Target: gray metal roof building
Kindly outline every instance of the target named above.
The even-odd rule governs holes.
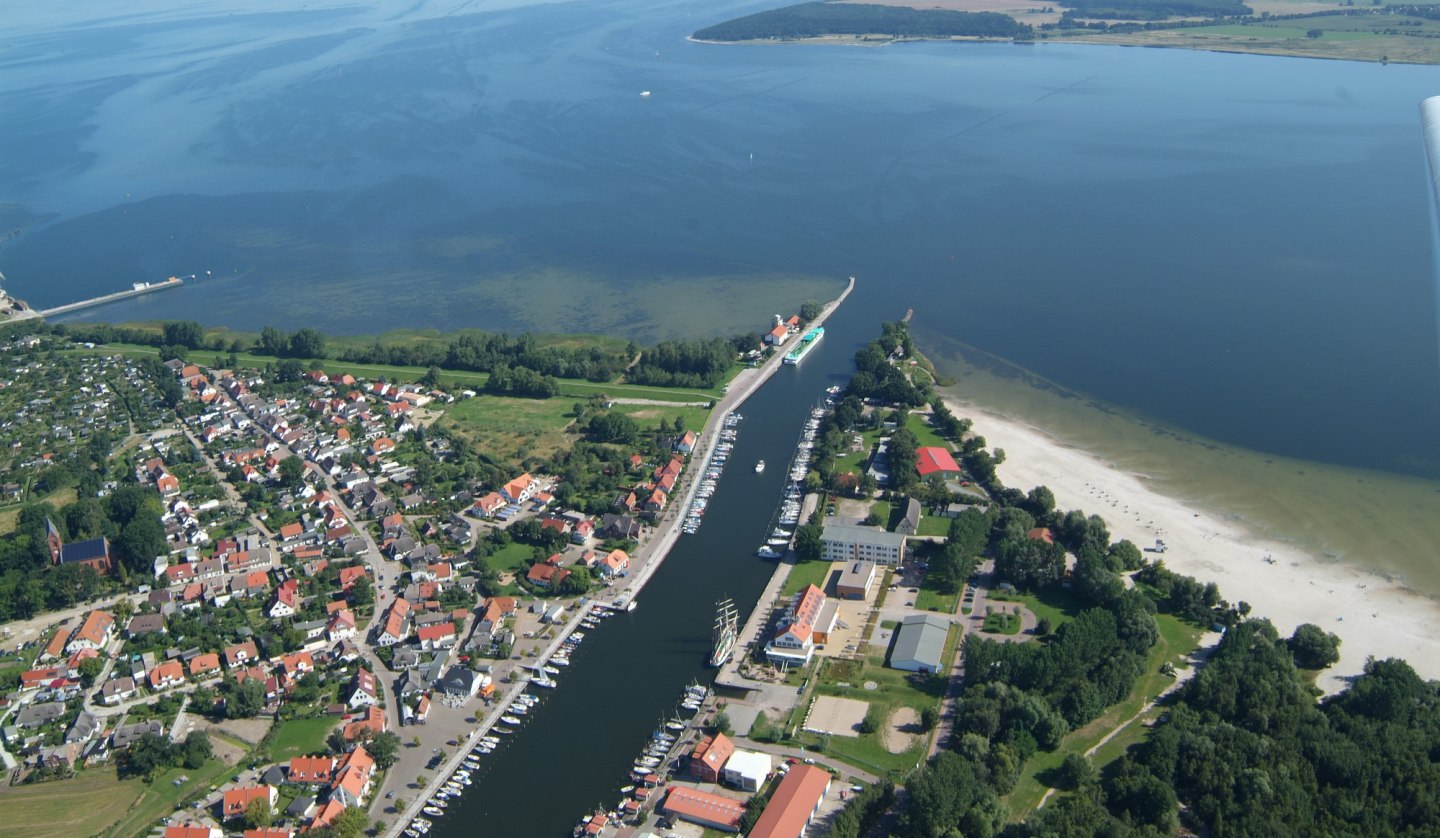
[[[890,667],[906,671],[936,673],[940,671],[943,665],[942,658],[949,628],[949,622],[940,616],[925,614],[917,614],[905,618],[901,623],[891,656]]]

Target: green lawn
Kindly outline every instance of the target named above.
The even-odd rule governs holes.
[[[1085,604],[1069,590],[1057,588],[1045,591],[1044,598],[1029,593],[990,591],[988,599],[993,602],[1012,602],[1022,604],[1040,619],[1048,618],[1052,625],[1052,630],[1076,616],[1085,609]]]
[[[915,601],[917,609],[937,612],[945,614],[953,614],[964,589],[963,587],[953,593],[945,593],[932,586],[928,576],[922,579],[922,581]]]
[[[1014,635],[1019,633],[1022,623],[1020,615],[1009,613],[994,613],[985,617],[983,624],[982,631],[988,633],[995,633],[1007,635]]]
[[[312,718],[292,719],[280,723],[271,746],[271,759],[275,762],[286,762],[293,757],[322,752],[326,749],[325,740],[339,720],[331,717],[322,716]]]
[[[792,568],[780,592],[782,598],[791,597],[802,590],[808,585],[813,584],[824,590],[828,582],[831,569],[831,563],[823,561],[814,561],[810,562],[801,562]]]
[[[1039,778],[1056,769],[1070,753],[1085,753],[1119,725],[1135,717],[1141,708],[1174,682],[1174,678],[1160,673],[1161,666],[1168,662],[1180,667],[1197,646],[1202,630],[1168,615],[1156,615],[1159,638],[1147,656],[1143,674],[1126,698],[1083,727],[1067,735],[1054,752],[1038,752],[1022,769],[1020,780],[1007,799],[1011,820],[1019,821],[1036,808],[1049,787]],[[1146,728],[1136,718],[1094,755],[1094,763],[1098,769],[1123,754],[1125,748],[1143,738]]]
[[[869,508],[869,515],[873,516],[878,519],[887,530],[893,531],[894,519],[897,513],[897,507],[890,502],[883,500],[877,500],[872,502]]]
[[[486,564],[503,574],[508,573],[517,573],[524,569],[528,568],[529,561],[534,555],[532,546],[519,543],[511,543],[505,547],[486,556],[484,560]]]
[[[950,520],[945,517],[926,514],[922,513],[918,528],[917,535],[928,536],[947,537],[949,532]]]
[[[942,438],[936,430],[930,425],[927,415],[912,413],[907,413],[906,420],[906,427],[915,435],[919,447],[926,447],[933,446],[943,448],[948,451],[952,450],[949,442]]]
[[[868,460],[875,444],[881,435],[880,431],[870,431],[863,434],[864,443],[859,451],[851,451],[847,448],[845,453],[836,457],[834,469],[837,473],[850,473],[859,476],[863,474],[865,464]]]

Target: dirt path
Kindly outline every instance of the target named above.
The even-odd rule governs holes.
[[[892,753],[902,753],[908,750],[913,744],[916,735],[906,731],[918,728],[919,718],[918,711],[908,707],[901,707],[892,714],[885,729],[884,744],[887,750]]]

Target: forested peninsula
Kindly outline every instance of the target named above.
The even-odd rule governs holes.
[[[753,14],[699,30],[692,36],[698,40],[728,42],[762,40],[791,40],[832,36],[881,36],[886,39],[909,38],[1024,38],[1032,35],[1032,29],[1007,15],[993,12],[964,12],[864,4],[824,2],[809,2]]]

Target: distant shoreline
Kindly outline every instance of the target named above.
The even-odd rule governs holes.
[[[696,31],[686,39],[705,44],[775,44],[880,46],[909,41],[964,41],[983,42],[1093,44],[1362,62],[1429,65],[1440,64],[1440,21],[1404,13],[1404,7],[1351,7],[1316,5],[1315,10],[1296,13],[1286,5],[1260,13],[1265,1],[1283,4],[1283,0],[1251,0],[1258,12],[1249,17],[1177,18],[1163,21],[1064,19],[1056,8],[978,0],[944,0],[933,8],[911,0],[850,1],[787,5],[719,23]],[[922,22],[906,19],[905,13],[942,16]],[[960,32],[969,29],[967,34],[942,34],[947,28]],[[737,35],[733,38],[715,37],[711,32]],[[875,31],[864,31],[863,26],[880,27]],[[982,14],[994,19],[981,23]]]

